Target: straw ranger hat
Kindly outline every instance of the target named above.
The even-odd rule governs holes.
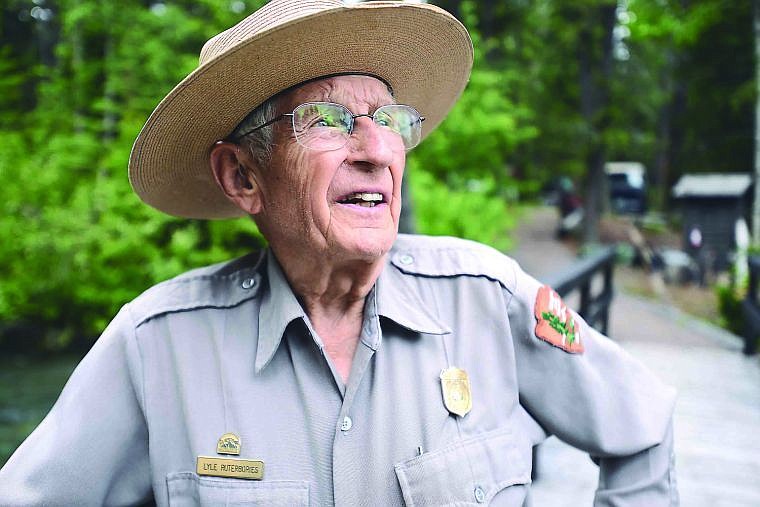
[[[374,74],[390,84],[398,102],[412,105],[426,117],[423,127],[423,138],[442,121],[463,90],[469,78],[473,56],[472,43],[466,30],[452,15],[432,5],[392,1],[382,1],[347,5],[339,0],[274,0],[234,26],[210,39],[201,50],[199,65],[160,102],[143,127],[133,146],[129,163],[129,178],[134,190],[144,202],[166,213],[180,217],[213,219],[239,216],[244,213],[230,202],[218,187],[210,170],[209,153],[215,141],[222,139],[253,109],[278,92],[311,79],[341,73]]]

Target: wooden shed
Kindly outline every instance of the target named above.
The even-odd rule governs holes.
[[[701,237],[702,249],[714,262],[713,269],[724,270],[729,266],[731,254],[735,249],[735,228],[737,220],[743,218],[749,222],[749,213],[751,209],[751,195],[752,179],[750,175],[745,173],[706,173],[683,175],[672,189],[672,195],[677,200],[682,214],[683,224],[682,238],[685,251],[693,255],[697,253],[689,237],[693,230],[697,228]]]

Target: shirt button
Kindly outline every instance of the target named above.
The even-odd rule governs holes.
[[[249,279],[245,279],[240,286],[244,289],[248,289],[252,288],[255,284],[255,280],[252,278],[247,278]]]
[[[479,486],[475,488],[474,493],[475,498],[478,503],[482,503],[484,502],[486,497],[485,493],[482,488]]]
[[[345,432],[349,431],[352,427],[353,425],[352,421],[350,417],[346,416],[343,420],[341,424],[341,430]]]
[[[405,255],[400,256],[399,261],[402,264],[406,265],[410,265],[414,263],[414,257],[408,254],[403,254]]]

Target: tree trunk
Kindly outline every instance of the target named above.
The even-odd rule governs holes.
[[[411,234],[416,232],[415,219],[413,209],[413,204],[411,198],[411,190],[408,183],[408,178],[405,177],[402,181],[402,204],[401,215],[399,221],[399,232]]]
[[[73,29],[69,35],[69,42],[71,46],[71,58],[70,63],[72,84],[82,90],[86,90],[88,85],[86,75],[85,42],[83,32],[79,27]],[[87,106],[87,94],[85,93],[76,94],[73,101],[74,111],[74,128],[77,133],[81,133],[85,131],[86,125],[85,125]]]
[[[663,211],[667,210],[669,205],[670,171],[672,163],[670,149],[675,99],[674,88],[674,71],[676,67],[676,57],[675,49],[669,47],[665,52],[665,61],[660,78],[660,85],[665,92],[667,98],[660,107],[656,124],[657,142],[653,158],[654,162],[653,172],[654,172],[653,184],[655,207]]]
[[[115,88],[115,81],[117,77],[114,73],[112,60],[114,57],[114,35],[107,32],[104,46],[103,63],[103,76],[104,82],[103,91],[104,107],[101,126],[102,138],[105,143],[112,141],[117,137],[118,119],[116,108],[116,104],[117,98]]]
[[[602,137],[609,123],[608,107],[609,103],[609,82],[612,72],[612,55],[613,31],[616,21],[616,3],[599,5],[594,8],[591,15],[585,18],[585,25],[581,30],[579,40],[579,68],[581,112],[589,127],[590,139],[586,160],[587,166],[585,212],[583,232],[583,240],[587,245],[599,242],[598,224],[604,201],[605,177],[606,146]]]
[[[752,219],[752,240],[755,245],[760,244],[760,2],[754,0],[753,4],[754,10],[754,26],[755,40],[756,62],[756,88],[757,92],[756,103],[755,134],[755,167],[754,190],[754,197]]]

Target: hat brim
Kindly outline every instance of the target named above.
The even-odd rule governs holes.
[[[370,2],[328,9],[291,21],[256,35],[195,70],[174,88],[153,111],[134,143],[129,162],[129,176],[133,189],[144,202],[163,212],[180,217],[214,219],[237,217],[245,213],[228,199],[215,182],[209,164],[210,149],[215,142],[225,137],[252,109],[280,91],[317,77],[343,73],[375,74],[390,84],[398,102],[412,105],[426,117],[422,132],[423,139],[443,120],[462,92],[469,78],[473,57],[472,43],[466,30],[454,17],[433,5],[392,2]]]

